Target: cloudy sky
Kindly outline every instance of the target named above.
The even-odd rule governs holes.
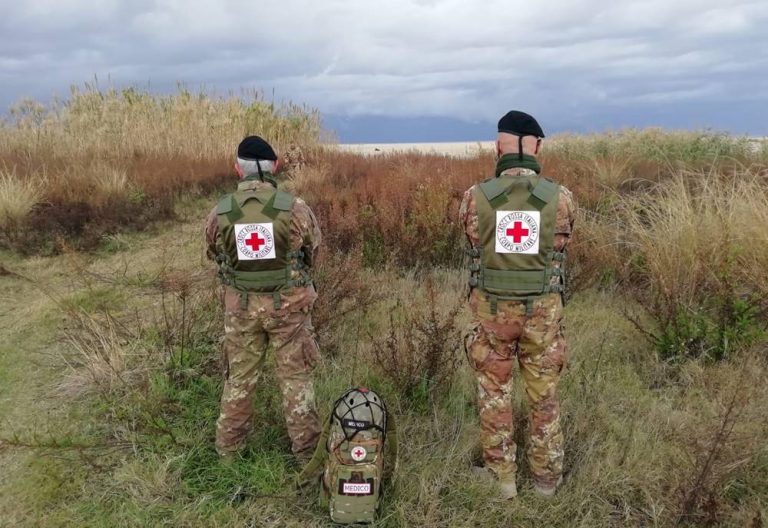
[[[179,81],[191,88],[202,86],[222,93],[256,87],[279,99],[303,102],[321,109],[327,125],[346,141],[407,141],[472,140],[492,137],[497,118],[511,108],[525,110],[538,117],[546,131],[598,131],[633,126],[656,126],[724,130],[739,134],[768,135],[768,0],[653,0],[639,1],[558,0],[538,1],[498,0],[223,0],[216,2],[193,0],[0,0],[0,106],[4,109],[24,95],[45,99],[98,76],[102,84],[134,84],[158,91],[172,91]]]

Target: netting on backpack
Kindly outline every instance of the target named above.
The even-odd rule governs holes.
[[[387,413],[385,404],[375,392],[362,388],[353,388],[344,393],[334,404],[331,418],[338,421],[344,434],[345,439],[348,443],[361,431],[374,429],[380,432],[383,440],[386,435],[386,427]]]

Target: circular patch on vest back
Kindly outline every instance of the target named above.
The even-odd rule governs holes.
[[[275,243],[273,227],[273,223],[255,223],[251,224],[235,224],[234,228],[235,240],[239,261],[253,260],[272,259],[276,259],[275,248]]]
[[[540,211],[496,211],[495,248],[497,253],[538,254],[539,250],[540,228]]]
[[[367,455],[366,448],[359,446],[352,448],[350,454],[351,458],[355,461],[361,461],[365,459]]]

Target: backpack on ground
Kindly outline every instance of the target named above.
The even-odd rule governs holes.
[[[322,466],[320,497],[321,504],[329,509],[331,518],[335,523],[346,524],[373,522],[380,502],[385,469],[385,457],[389,468],[395,464],[397,453],[397,442],[393,416],[388,416],[385,404],[376,392],[364,388],[355,388],[347,391],[334,403],[329,420],[318,443],[314,456],[299,478],[305,482],[317,474]]]

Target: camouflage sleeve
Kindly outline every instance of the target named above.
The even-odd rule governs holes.
[[[480,243],[478,224],[478,219],[474,191],[474,186],[465,192],[459,211],[459,219],[468,242],[470,246],[478,246]]]
[[[555,244],[555,249],[562,252],[566,247],[572,236],[575,218],[575,205],[571,191],[562,185],[560,195],[558,202],[558,207],[556,219]]]
[[[317,259],[320,245],[322,240],[322,236],[319,225],[314,214],[308,205],[302,199],[297,198],[293,208],[292,229],[292,246],[295,248],[300,248],[304,251],[306,264],[311,267]]]
[[[211,260],[214,260],[217,252],[216,247],[216,239],[218,235],[218,222],[216,212],[216,207],[214,207],[209,214],[206,221],[205,231],[205,235],[206,257]]]

